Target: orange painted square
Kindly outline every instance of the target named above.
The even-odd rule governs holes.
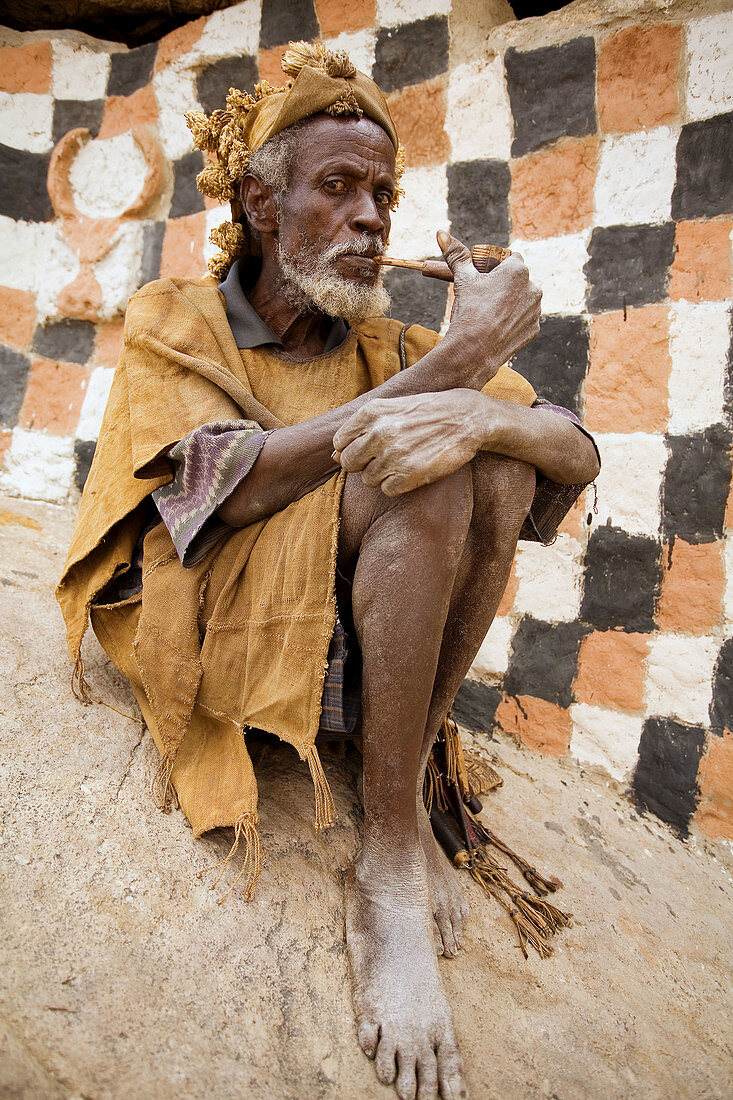
[[[0,469],[4,466],[5,456],[10,447],[12,440],[12,430],[8,429],[0,429]]]
[[[316,12],[321,30],[321,34],[323,38],[334,37],[343,32],[351,32],[373,26],[376,21],[376,5],[375,0],[315,0]]]
[[[662,579],[656,617],[657,626],[662,630],[671,632],[678,631],[700,635],[708,634],[719,622],[722,610],[722,602],[725,583],[725,572],[722,543],[717,541],[692,545],[676,538],[670,554],[669,548],[665,547],[662,556]]]
[[[644,676],[644,662],[648,654],[649,642],[648,635],[611,630],[591,632],[582,639],[579,650],[578,667],[574,690],[577,701],[591,705],[631,711],[643,710]]]
[[[672,24],[659,23],[650,27],[635,26],[627,27],[606,38],[600,45],[597,69],[597,98],[600,126],[606,132],[637,130],[673,121],[679,117],[681,46],[681,26]]]
[[[698,780],[701,796],[694,819],[703,833],[712,838],[721,838],[733,840],[733,734],[725,729],[723,736],[711,736],[707,751],[701,762],[698,776]]]
[[[590,430],[624,432],[643,432],[665,431],[668,421],[668,384],[671,367],[669,348],[669,308],[658,303],[633,309],[596,315],[590,319],[590,363],[585,385],[585,425]]]
[[[161,256],[160,277],[201,278],[207,271],[203,253],[205,233],[205,212],[199,213],[169,220],[166,227]]]
[[[32,363],[25,395],[18,422],[19,426],[27,429],[44,430],[54,435],[69,435],[77,425],[89,374],[86,367],[76,364],[43,359],[37,359]]]
[[[505,732],[515,735],[529,748],[553,756],[561,756],[569,750],[571,735],[571,722],[569,712],[564,708],[536,697],[528,696],[504,697],[496,710],[496,721]]]
[[[431,80],[408,87],[387,97],[388,106],[406,153],[407,163],[411,166],[441,163],[450,156],[449,141],[445,130],[446,108],[446,77],[437,77]]]
[[[31,42],[24,46],[14,47],[10,46],[0,49],[0,90],[12,93],[48,93],[51,87],[52,57],[51,45],[49,41]]]
[[[124,326],[124,321],[122,319],[101,323],[97,328],[94,353],[94,361],[95,365],[111,368],[116,367],[122,346]]]
[[[731,485],[726,503],[726,506],[724,518],[724,528],[729,531],[733,530],[733,481]]]
[[[730,218],[705,221],[677,222],[675,232],[675,256],[670,270],[669,297],[675,300],[684,298],[690,301],[727,299],[731,293],[731,248],[730,235],[733,223]]]
[[[288,46],[284,43],[283,45],[260,51],[259,56],[259,66],[260,78],[264,80],[268,80],[271,84],[278,87],[285,85],[287,78],[283,72],[280,63],[282,58]]]
[[[511,163],[511,187],[509,200],[513,231],[518,238],[537,239],[572,233],[590,225],[592,220],[598,153],[598,141],[595,135],[582,138],[567,138],[550,149],[529,154]]]
[[[157,73],[172,61],[188,52],[200,38],[206,23],[206,17],[202,16],[175,29],[159,40],[154,70]]]
[[[157,125],[158,113],[152,83],[127,96],[112,96],[107,99],[98,138],[103,139],[112,137],[126,132],[138,126]]]
[[[0,286],[0,342],[22,349],[30,344],[35,325],[35,299],[32,293]]]

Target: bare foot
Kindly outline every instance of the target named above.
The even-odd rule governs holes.
[[[423,808],[418,821],[420,839],[427,865],[428,882],[434,918],[438,933],[438,954],[453,958],[463,945],[464,928],[469,909],[455,871],[448,859],[436,840],[427,813]]]
[[[405,884],[366,884],[358,871],[352,871],[346,885],[346,941],[354,985],[354,1001],[360,1047],[374,1060],[377,1077],[384,1084],[394,1083],[400,1100],[456,1100],[467,1097],[461,1057],[456,1041],[451,1014],[441,983],[433,944],[425,871],[421,869]]]

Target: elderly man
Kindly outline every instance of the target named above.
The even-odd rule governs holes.
[[[360,733],[363,750],[364,844],[347,886],[346,923],[360,1045],[402,1097],[464,1097],[463,1071],[432,942],[435,921],[445,956],[460,948],[466,907],[436,846],[419,792],[432,743],[498,607],[523,523],[532,506],[537,473],[559,485],[587,483],[599,469],[594,445],[571,420],[537,404],[532,387],[502,364],[538,333],[540,296],[519,256],[487,275],[477,273],[463,244],[441,231],[437,239],[455,283],[455,306],[445,338],[381,317],[388,305],[376,259],[385,249],[398,190],[400,144],[380,90],[341,54],[298,43],[284,57],[287,89],[258,85],[254,97],[231,91],[225,111],[188,117],[196,141],[213,159],[198,179],[203,191],[231,200],[234,219],[214,234],[224,251],[213,266],[221,281],[160,280],[132,297],[123,349],[60,591],[80,691],[85,691],[79,647],[89,619],[109,656],[128,677],[162,757],[158,790],[165,805],[174,792],[196,833],[231,824],[245,847],[246,896],[251,896],[259,866],[256,783],[247,745],[256,729],[290,742],[309,766],[315,784],[317,825],[331,824],[333,806],[316,747],[317,732]]]

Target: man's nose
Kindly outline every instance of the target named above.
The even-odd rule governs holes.
[[[382,229],[382,218],[374,196],[368,191],[364,189],[358,189],[355,204],[352,211],[351,226],[360,232],[376,232]]]

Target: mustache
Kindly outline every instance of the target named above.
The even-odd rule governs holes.
[[[383,255],[386,251],[386,246],[380,235],[365,232],[348,244],[334,244],[325,249],[320,258],[324,263],[329,263],[343,255],[363,255],[374,256]]]

